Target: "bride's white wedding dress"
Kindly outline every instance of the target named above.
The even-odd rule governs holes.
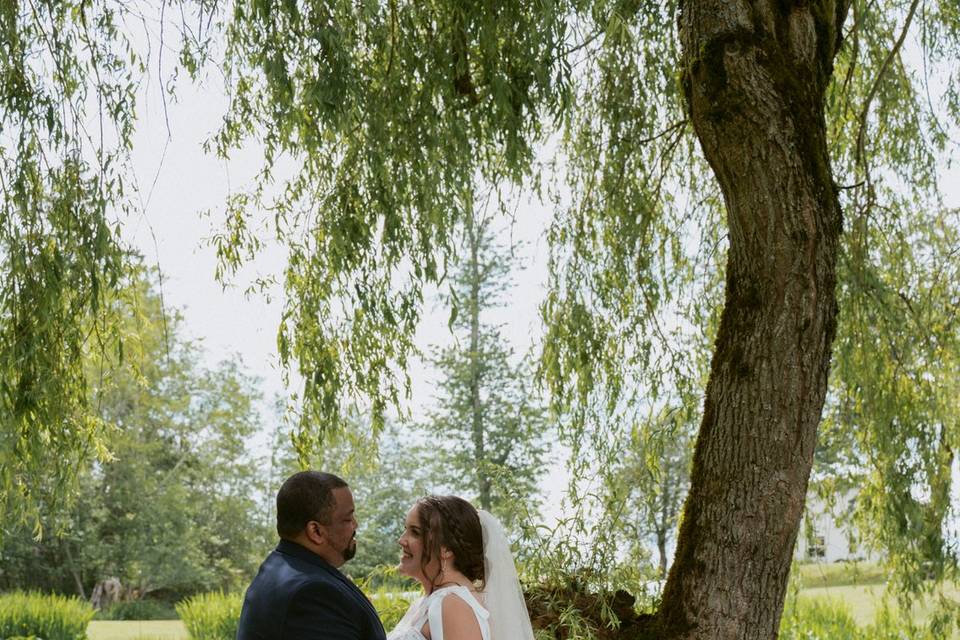
[[[429,622],[430,640],[443,640],[442,605],[443,599],[447,597],[458,597],[469,605],[473,611],[478,622],[483,640],[490,640],[489,613],[470,590],[460,585],[452,585],[437,589],[432,593],[415,601],[397,625],[388,635],[388,640],[427,640],[421,630]]]
[[[466,587],[455,585],[440,588],[414,602],[398,624],[387,636],[388,640],[426,640],[422,632],[424,625],[429,622],[430,640],[443,640],[442,611],[442,600],[447,597],[459,597],[472,608],[480,627],[483,640],[534,640],[532,628],[507,537],[499,521],[486,511],[480,510],[479,515],[483,536],[485,571],[485,587],[480,596],[481,601]]]

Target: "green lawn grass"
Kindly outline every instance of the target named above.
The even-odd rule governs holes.
[[[838,563],[816,563],[802,564],[798,566],[800,581],[803,588],[819,588],[852,585],[882,585],[886,580],[886,572],[877,564],[861,562],[840,562]]]
[[[125,621],[99,621],[95,620],[90,622],[87,630],[88,640],[186,640],[188,637],[186,629],[181,621],[177,620]]]

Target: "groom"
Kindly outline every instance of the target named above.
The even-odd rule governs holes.
[[[354,556],[356,549],[355,533],[357,528],[352,494],[346,482],[336,475],[314,471],[295,473],[284,482],[277,495],[277,530],[281,540],[276,548],[268,556],[245,594],[236,640],[385,640],[385,632],[373,606],[361,591],[337,569]]]

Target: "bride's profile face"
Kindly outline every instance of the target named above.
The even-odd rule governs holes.
[[[398,540],[401,550],[401,555],[399,569],[400,573],[421,581],[426,579],[422,565],[423,549],[423,531],[417,507],[416,505],[408,512],[405,522],[404,532]],[[438,560],[434,557],[426,567],[429,573],[431,565],[438,564]]]

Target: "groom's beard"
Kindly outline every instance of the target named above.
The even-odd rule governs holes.
[[[352,537],[347,546],[342,553],[345,562],[351,560],[355,556],[356,550],[356,537]]]

